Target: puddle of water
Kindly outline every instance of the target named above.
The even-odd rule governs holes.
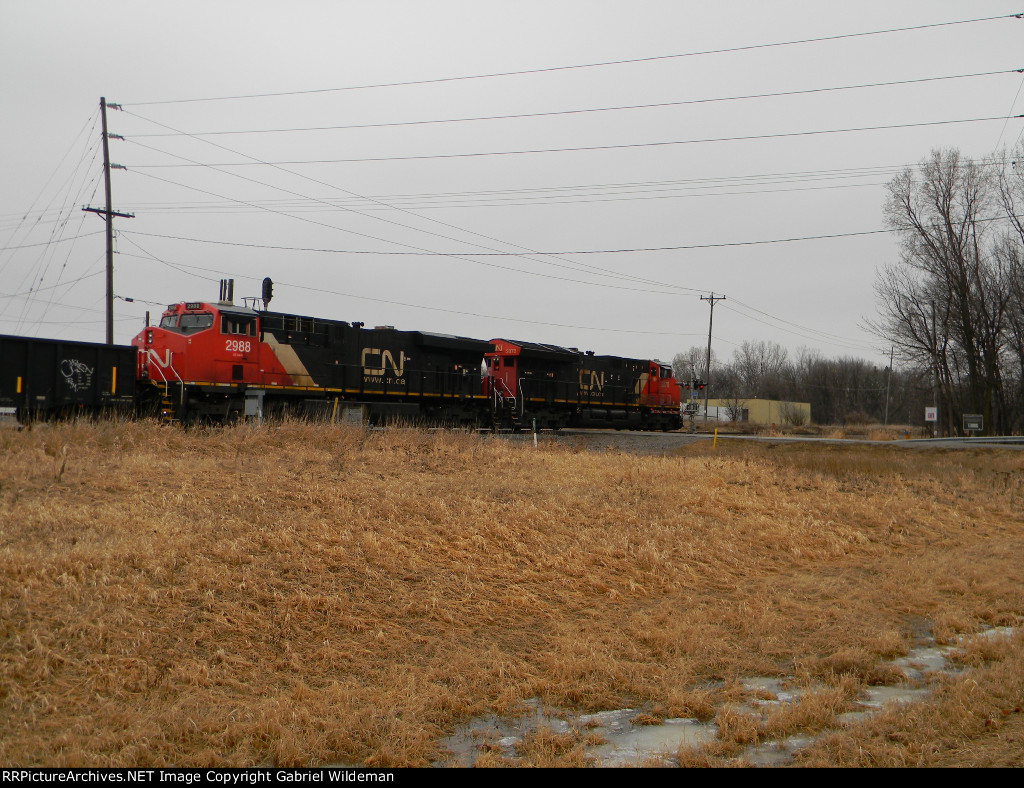
[[[926,688],[905,686],[882,686],[870,687],[863,691],[860,698],[855,702],[860,709],[836,715],[836,723],[841,726],[849,726],[858,724],[880,713],[887,704],[905,704],[922,700],[930,694],[930,690]]]
[[[625,726],[621,724],[619,715],[629,711],[629,716],[634,716],[631,710],[610,713],[616,715],[611,726],[600,725],[592,730],[609,740],[605,744],[588,748],[588,753],[598,759],[601,766],[613,767],[641,764],[645,759],[661,756],[667,766],[674,764],[675,752],[682,746],[698,747],[713,740],[717,732],[717,726],[689,718],[667,718],[659,725],[633,725],[625,719]]]
[[[749,747],[744,751],[742,757],[753,766],[777,766],[790,762],[797,751],[811,744],[814,740],[813,736],[795,735],[782,740],[767,742]]]
[[[511,760],[516,760],[515,746],[525,736],[541,727],[546,727],[556,733],[564,733],[574,728],[582,733],[594,733],[607,740],[604,744],[588,747],[587,754],[597,759],[599,765],[607,767],[637,765],[647,758],[663,756],[667,765],[671,765],[676,751],[681,746],[698,747],[713,740],[717,732],[716,725],[688,718],[667,718],[659,725],[634,725],[631,721],[638,713],[636,709],[627,708],[583,715],[567,721],[543,709],[535,698],[527,702],[528,713],[516,719],[504,719],[492,715],[476,718],[441,742],[450,757],[436,765],[472,766],[478,756],[485,752],[495,752]]]
[[[590,729],[600,729],[603,735],[610,733],[614,734],[633,727],[630,721],[638,713],[635,709],[627,708],[583,715],[577,718],[577,724],[582,727]]]
[[[546,709],[536,698],[525,702],[526,714],[512,720],[489,715],[472,720],[441,743],[451,756],[437,765],[472,765],[481,752],[495,752],[516,761],[515,746],[525,736],[543,726],[559,734],[573,730],[596,733],[606,740],[604,744],[589,747],[587,752],[601,767],[638,765],[647,759],[661,757],[667,765],[673,765],[675,752],[682,746],[699,747],[715,739],[717,726],[688,718],[665,719],[660,725],[634,725],[631,721],[639,711],[629,708],[578,716]],[[929,674],[959,672],[948,659],[958,645],[936,646],[930,635],[924,644],[909,650],[906,656],[890,661],[906,676],[906,684],[866,687],[855,702],[857,709],[836,716],[835,725],[840,727],[858,724],[878,713],[887,705],[918,702],[928,696],[930,690],[922,684]],[[733,704],[729,707],[748,714],[764,714],[773,708],[798,701],[801,695],[816,688],[790,686],[793,678],[751,677],[740,682],[750,697],[743,704]],[[817,736],[794,735],[784,739],[748,747],[741,756],[753,766],[777,766],[790,762],[796,752],[814,742]],[[997,627],[976,634],[959,636],[958,644],[972,637],[1012,637],[1016,630],[1012,627]]]
[[[873,709],[880,709],[888,703],[904,704],[920,700],[929,695],[929,690],[925,688],[917,688],[906,686],[875,686],[866,688],[861,694],[862,698],[857,701],[858,705]]]
[[[768,698],[752,698],[749,702],[758,705],[776,705],[782,703],[790,703],[797,699],[801,694],[808,691],[804,688],[787,688],[787,679],[772,677],[754,677],[741,680],[741,685],[748,693],[770,695],[774,697]]]
[[[523,716],[515,718],[502,718],[492,715],[475,718],[441,742],[442,748],[449,753],[448,763],[439,763],[435,765],[451,765],[472,766],[478,756],[485,752],[498,752],[505,757],[515,758],[515,745],[525,736],[543,726],[557,733],[566,733],[570,725],[563,719],[544,710],[537,699],[530,699],[524,702],[527,711]]]
[[[1015,627],[1004,626],[1002,627],[996,627],[978,633],[974,636],[990,638],[1003,637],[1009,638],[1013,636],[1015,632]],[[970,637],[969,635],[964,635],[958,639],[962,641]]]
[[[909,651],[905,657],[894,660],[892,664],[901,669],[908,678],[913,681],[920,680],[926,673],[941,672],[949,669],[948,655],[956,648],[952,646],[922,646]]]

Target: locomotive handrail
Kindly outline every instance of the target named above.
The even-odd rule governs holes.
[[[516,415],[517,398],[510,390],[505,382],[501,378],[495,377],[491,377],[492,409],[497,410],[504,410],[504,405],[507,400],[511,400],[512,406],[511,413],[514,420]],[[504,390],[503,394],[500,389]]]
[[[512,399],[514,402],[516,398],[502,379],[496,377],[492,377],[491,379],[493,383],[497,383],[503,388],[506,393],[502,394],[498,392],[500,397]]]

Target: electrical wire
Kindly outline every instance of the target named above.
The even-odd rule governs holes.
[[[995,152],[1005,132],[1010,120],[1013,116],[1013,112],[1022,89],[1024,89],[1024,78],[1023,76],[1013,100],[1010,105],[1007,116],[993,149]]]
[[[983,72],[825,87],[730,96],[628,105],[527,113],[372,123],[321,126],[189,132],[188,136],[195,137],[312,132],[400,127],[426,125],[535,118],[664,108],[712,103],[739,101],[818,94],[822,93],[909,85],[943,81],[977,78],[1024,72],[1022,68]],[[135,138],[172,137],[181,133],[169,132],[154,132],[131,135]]]
[[[917,166],[917,162],[851,168],[747,174],[699,178],[611,183],[572,184],[556,186],[427,193],[405,193],[368,196],[359,200],[359,205],[367,199],[382,201],[388,206],[404,200],[437,200],[461,198],[495,199],[507,194],[512,199],[522,196],[546,195],[555,192],[606,194],[625,189],[627,193],[642,193],[652,191],[665,191],[678,188],[713,189],[735,184],[747,185],[814,182],[825,180],[862,178],[872,176],[891,176]],[[135,203],[137,207],[157,210],[200,209],[210,206],[235,206],[236,200],[191,203]],[[252,201],[259,205],[275,205],[283,208],[300,207],[304,204],[286,200]],[[1011,158],[996,156],[976,163],[980,166],[1000,166],[1010,162]],[[328,198],[314,198],[311,203],[332,206],[336,204]]]
[[[614,254],[694,250],[750,246],[857,237],[898,232],[892,229],[871,230],[829,234],[746,241],[652,247],[613,248],[582,250],[536,251],[531,253],[540,256]],[[461,258],[466,253],[434,251],[408,251],[328,248],[289,246],[213,240],[122,229],[121,233],[208,244],[282,251],[309,252],[378,256],[424,256]],[[513,252],[473,253],[474,257],[493,257],[520,256]],[[693,292],[706,293],[708,288],[684,288]],[[667,283],[658,283],[665,287],[677,287]]]
[[[874,346],[860,344],[853,340],[800,326],[761,312],[776,322],[772,323],[761,319],[730,306],[723,304],[722,308],[753,321],[802,338],[808,340],[839,347],[844,347],[851,350],[877,350]],[[791,325],[814,333],[806,333],[785,326]],[[779,322],[786,325],[778,325]]]
[[[50,285],[26,291],[7,294],[0,293],[0,299],[18,298],[30,295],[34,292],[46,291],[59,287],[65,287],[99,275],[104,271],[95,271],[95,272],[83,275],[75,279],[69,280],[59,284]]]
[[[742,241],[653,247],[631,247],[580,250],[536,251],[530,253],[539,256],[612,254],[695,250],[764,245],[868,236],[904,232],[898,228],[884,228],[863,231]],[[214,240],[122,229],[123,234],[144,236],[208,244],[279,251],[288,251],[380,256],[411,256],[460,257],[467,253],[432,251],[413,251],[350,249],[290,246]],[[973,220],[976,225],[1016,218],[1024,218],[1024,215],[1006,214],[992,217],[981,217]],[[474,257],[520,256],[513,252],[473,253]],[[708,288],[681,288],[694,292],[706,293]],[[679,287],[668,283],[656,283],[664,287],[671,288]]]
[[[467,255],[480,256],[481,253],[463,252],[444,256],[465,261],[477,265],[555,280],[578,284],[584,284],[599,287],[648,293],[663,293],[663,291],[629,287],[598,282],[591,282],[503,265],[475,259]],[[364,233],[335,226],[270,209],[263,209],[272,213],[310,223],[327,228],[402,246],[415,250],[406,254],[421,255],[434,255],[430,250],[395,241],[391,241]],[[215,196],[222,196],[209,191],[185,185],[147,173],[139,173],[145,176],[161,181]],[[629,279],[627,275],[609,273],[604,275],[614,278]],[[704,292],[701,288],[678,288],[698,292]],[[508,252],[509,256],[521,257],[524,255]],[[136,233],[136,231],[122,231],[122,233]],[[245,201],[239,201],[246,205]]]
[[[0,251],[19,249],[33,248],[74,241],[82,238],[89,237],[104,233],[104,230],[82,233],[78,235],[60,238],[55,240],[51,240],[27,244],[22,244],[4,247],[0,247]]]
[[[122,102],[133,106],[239,100],[246,99],[318,94],[346,91],[410,86],[557,72],[652,62],[665,60],[723,54],[799,45],[948,27],[1024,17],[1024,12],[985,17],[883,29],[800,39],[656,56],[501,72],[440,78],[329,88],[211,97],[135,102]]]
[[[911,124],[903,124],[899,126],[868,127],[863,129],[854,129],[832,130],[832,132],[839,131],[875,130],[881,128],[900,128],[910,126],[932,125],[936,125],[948,123],[977,122],[987,120],[1004,120],[1001,116],[1000,118],[988,118],[974,119],[963,121],[943,121],[931,123]],[[242,166],[233,163],[228,165],[218,164],[214,165],[202,164],[198,164],[198,166],[206,166],[212,168],[227,166]],[[256,159],[252,164],[271,164],[277,167],[277,163],[262,162]],[[511,256],[515,254],[515,256],[526,256],[518,253],[493,253],[494,254],[500,254],[506,256]],[[776,136],[791,136],[789,135],[758,135],[754,138],[762,138]],[[188,166],[186,165],[141,165],[142,167],[151,166]],[[886,230],[887,231],[868,231],[868,233],[857,233],[860,234],[870,234],[876,232],[890,232]],[[832,133],[828,131],[824,132],[802,132],[798,134],[812,133]],[[387,205],[384,207],[393,208],[395,206]],[[293,164],[297,162],[288,162],[286,163]],[[333,203],[331,207],[336,207]],[[190,136],[199,136],[197,135],[187,135]],[[629,148],[634,146],[625,146]],[[472,154],[476,156],[481,154]],[[344,228],[335,228],[339,230]],[[521,269],[512,269],[516,271]],[[597,283],[588,283],[592,285]],[[407,225],[399,225],[403,226],[407,227]],[[615,147],[622,147],[620,146],[612,146]],[[625,288],[628,289],[635,289],[633,288]],[[137,167],[133,169],[140,169]],[[298,218],[297,216],[292,218]],[[526,273],[532,273],[531,271]],[[762,313],[766,315],[768,313]],[[796,325],[795,323],[790,325]],[[415,229],[419,228],[412,228]]]
[[[405,302],[298,284],[275,280],[275,285],[313,293],[335,295],[365,301],[460,316],[464,316],[525,324],[584,330],[597,332],[662,336],[704,336],[699,333],[646,331],[637,329],[622,329],[577,325],[499,316],[489,313],[480,313]],[[175,264],[147,252],[140,246],[132,241],[136,247],[146,253],[146,257],[124,253],[125,256],[156,261],[185,274],[208,281],[216,281],[211,277],[191,273],[185,269],[207,270],[204,268],[182,264]],[[260,282],[258,278],[246,273],[235,273],[228,271],[220,271],[226,276]]]
[[[832,134],[853,133],[927,127],[1007,120],[1003,116],[993,117],[935,121],[777,133],[635,143],[557,148],[546,148],[462,153],[328,159],[205,163],[134,165],[133,169],[154,169],[204,167],[245,167],[262,165],[291,166],[393,161],[432,160],[497,156],[506,156],[633,149],[682,145],[792,138]],[[1015,115],[1013,119],[1024,119],[1024,115]]]
[[[626,274],[623,274],[587,264],[580,264],[567,261],[569,265],[561,264],[547,260],[535,260],[535,262],[539,262],[559,268],[571,270],[576,272],[589,274],[627,281],[631,281],[639,283],[653,284],[659,287],[672,287],[683,290],[689,290],[693,292],[703,292],[700,289],[674,285],[667,285]],[[463,253],[450,255],[453,259],[460,259],[476,265],[480,265],[497,268],[530,275],[582,284],[589,284],[593,286],[603,287],[644,292],[660,292],[655,291],[613,285],[597,282],[588,282],[580,280],[518,268],[509,267],[474,259],[475,256],[480,256],[480,254],[472,251],[468,251]],[[332,229],[340,230],[347,233],[359,235],[384,242],[391,243],[411,249],[418,253],[430,253],[430,250],[410,244],[389,240],[363,233],[358,232],[317,221],[275,210],[263,207],[267,211]],[[372,218],[407,229],[425,233],[437,237],[444,238],[448,240],[458,240],[451,237],[420,228],[415,228],[408,225],[374,216]],[[242,176],[236,173],[223,173],[238,178],[282,191],[309,199],[306,195],[302,195],[284,188]],[[502,253],[506,256],[513,256],[527,259],[531,259],[532,252],[523,253],[520,252],[516,253]],[[311,180],[322,185],[330,185],[318,180],[285,170],[288,173]],[[439,222],[428,217],[420,217],[416,214],[411,214],[420,218],[425,218],[429,221],[442,224],[451,227],[455,226]],[[169,183],[177,183],[169,180],[159,178],[149,173],[140,173]],[[367,215],[351,209],[345,209],[358,215]],[[150,146],[135,142],[134,144],[144,147],[152,149]],[[485,249],[490,248],[469,242],[465,242]],[[467,231],[462,228],[455,227],[454,228],[463,232],[472,232]],[[497,239],[488,239],[501,243],[508,243]],[[205,141],[209,144],[219,147],[224,147],[207,141]],[[180,158],[185,158],[172,154],[167,154]],[[231,151],[240,155],[245,155],[235,151]],[[346,192],[355,196],[362,196],[356,195],[350,192]],[[411,212],[399,209],[406,213]],[[210,168],[217,170],[214,166]],[[185,186],[182,184],[175,184],[181,186]],[[252,205],[251,203],[243,203],[245,204]],[[486,235],[481,237],[489,238]],[[479,235],[477,232],[472,234]],[[211,192],[205,192],[211,194]]]
[[[24,214],[22,220],[9,237],[9,240],[14,240],[27,217],[32,214],[35,206],[40,200],[54,178],[60,170],[68,156],[85,133],[85,140],[89,139],[99,119],[99,109],[93,111],[76,134],[69,146],[31,203],[29,208]],[[17,245],[0,246],[0,253],[9,249],[24,248]],[[92,120],[92,126],[86,134],[86,129],[89,125],[90,120]],[[0,265],[0,273],[6,265],[6,262]],[[88,156],[88,148],[80,157]]]
[[[247,155],[240,152],[224,146],[213,143],[207,140],[200,140],[217,147],[223,149],[232,153],[235,155],[239,155],[252,160],[255,163],[261,163],[261,162],[261,160],[255,158]],[[174,129],[168,126],[164,127],[176,133],[181,133],[180,130]],[[295,175],[299,175],[299,177],[304,177],[290,170],[282,170],[285,172]],[[150,120],[134,113],[129,112],[129,114],[135,115],[137,117],[144,120]],[[322,182],[315,179],[309,179],[321,184]],[[199,139],[199,138],[194,135],[189,134],[188,136]],[[386,203],[382,203],[387,207],[394,207]],[[624,289],[634,290],[637,288],[621,288]],[[503,254],[507,255],[509,253],[495,253],[498,254]],[[806,329],[812,331],[817,331],[814,329]],[[664,283],[658,283],[662,286],[664,286]],[[418,214],[411,214],[415,216],[418,216]],[[788,323],[792,325],[796,326],[796,324]],[[887,231],[878,231],[881,232],[889,232]],[[455,228],[460,230],[463,228]],[[481,255],[473,255],[476,256],[483,256]],[[762,313],[767,316],[767,313]],[[280,168],[276,165],[272,165],[274,166]],[[336,187],[332,186],[332,188],[338,188]],[[330,185],[329,183],[324,185]],[[160,125],[165,125],[163,124],[157,124]],[[407,226],[405,225],[399,225],[402,226]],[[493,240],[498,240],[496,239],[490,239]],[[522,255],[516,255],[519,256],[524,256]],[[155,122],[154,120],[150,122]],[[266,162],[262,162],[263,163],[266,164]],[[363,195],[358,195],[361,197]],[[520,270],[519,268],[515,270]],[[791,333],[796,333],[795,331]],[[500,241],[498,242],[505,243]],[[461,259],[465,259],[464,257]],[[782,321],[785,322],[789,321]],[[170,154],[173,155],[175,154]],[[182,157],[177,157],[180,158]],[[350,193],[352,192],[347,192]],[[450,226],[452,225],[447,225]],[[870,231],[873,232],[875,231]],[[445,236],[440,236],[443,237]]]
[[[716,187],[699,187],[708,191],[699,192],[692,189],[683,193],[663,193],[671,190],[653,189],[575,197],[571,195],[539,195],[529,198],[500,198],[487,201],[456,200],[431,202],[423,200],[417,202],[397,201],[385,206],[363,205],[365,211],[406,209],[419,211],[424,210],[521,207],[534,207],[542,205],[570,205],[688,199],[701,199],[736,196],[752,196],[862,188],[885,186],[885,182],[872,182],[770,189],[766,188],[735,191],[713,191]],[[152,213],[200,215],[233,215],[258,212],[263,208],[249,209],[231,202],[209,202],[205,203],[150,205]],[[291,201],[252,201],[259,206],[277,204],[281,209],[293,212],[322,213],[350,208],[357,203],[326,199],[305,202]],[[136,203],[137,209],[142,209],[145,204]]]
[[[516,246],[525,252],[514,255],[531,261],[531,251],[526,247],[514,244],[460,227],[429,217],[425,217],[403,208],[395,208],[385,203],[355,193],[332,184],[284,168],[276,165],[270,165],[276,169],[299,178],[340,191],[351,196],[370,201],[385,207],[390,207],[403,213],[449,228],[476,236],[496,243]],[[572,270],[581,273],[595,274],[599,276],[660,286],[664,286],[663,283],[654,282],[630,275],[626,275],[588,264],[563,259],[563,265],[549,260],[533,260],[553,267]],[[449,240],[456,240],[448,236],[420,228],[414,228],[409,225],[347,208],[343,208],[343,210],[407,229],[437,237]],[[253,180],[232,172],[224,172],[234,177],[253,182],[306,199],[314,199],[280,187]],[[206,144],[229,152],[235,155],[242,156],[256,162],[265,164],[267,163],[241,152],[207,140],[198,140]],[[399,243],[398,245],[421,251],[427,251],[420,247]],[[468,241],[464,242],[482,249],[492,249],[480,244]],[[478,264],[488,265],[489,264],[466,257],[460,258]],[[175,131],[180,131],[160,122],[148,121]],[[143,120],[149,120],[129,111],[128,113]],[[303,221],[309,221],[300,217],[284,214]],[[133,143],[145,147],[151,147],[137,142]],[[171,155],[183,159],[183,157],[168,153],[165,155]],[[535,272],[539,276],[551,276]],[[516,271],[521,271],[525,269],[509,269]],[[376,240],[384,240],[377,237]],[[570,281],[580,281],[578,280],[566,280]],[[694,289],[694,293],[699,291]],[[342,230],[346,232],[352,231]]]

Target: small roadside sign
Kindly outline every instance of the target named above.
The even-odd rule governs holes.
[[[963,414],[963,428],[965,432],[979,432],[983,430],[983,414]]]
[[[925,407],[925,422],[937,422],[938,418],[938,407]]]

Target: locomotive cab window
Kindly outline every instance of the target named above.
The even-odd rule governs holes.
[[[221,321],[221,334],[248,336],[256,336],[256,322],[255,318],[246,317],[223,314]]]
[[[194,333],[209,328],[214,324],[213,315],[209,313],[201,313],[197,314],[182,314],[179,323],[179,330],[183,333]]]
[[[162,316],[159,327],[176,333],[187,334],[194,333],[212,327],[215,318],[209,313],[176,313]]]

